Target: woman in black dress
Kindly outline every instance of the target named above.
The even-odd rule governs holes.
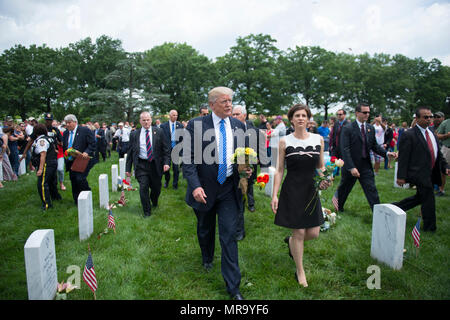
[[[292,236],[286,237],[285,241],[288,245],[290,256],[294,259],[296,266],[295,278],[301,286],[308,287],[303,266],[303,254],[304,242],[319,237],[320,227],[324,222],[320,198],[315,186],[314,176],[317,172],[320,176],[324,167],[324,159],[323,155],[324,143],[322,136],[307,131],[307,126],[312,113],[306,105],[296,104],[289,110],[288,117],[295,131],[280,140],[277,171],[275,172],[271,206],[275,216],[275,224],[292,229]],[[279,199],[278,194],[283,176],[285,160],[287,169],[287,175],[282,185]],[[319,188],[325,190],[331,183],[326,180],[320,183]]]

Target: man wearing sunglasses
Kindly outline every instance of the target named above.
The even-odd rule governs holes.
[[[345,203],[348,196],[358,179],[372,210],[374,205],[380,203],[378,193],[375,184],[374,174],[370,156],[370,150],[383,157],[387,156],[396,158],[397,154],[393,152],[388,152],[377,143],[375,136],[375,130],[373,126],[367,122],[370,114],[370,106],[366,104],[359,104],[356,108],[356,120],[348,124],[342,128],[340,143],[340,149],[344,162],[341,181],[337,191],[338,211],[343,212]]]
[[[436,228],[435,203],[435,196],[433,190],[433,184],[442,185],[441,172],[448,175],[447,163],[442,154],[437,138],[429,128],[433,118],[431,111],[428,107],[419,107],[416,111],[416,120],[417,125],[413,128],[404,132],[399,147],[399,155],[397,180],[397,184],[402,185],[406,183],[413,183],[416,187],[416,194],[393,204],[406,211],[420,204],[423,221],[423,230],[435,232]]]

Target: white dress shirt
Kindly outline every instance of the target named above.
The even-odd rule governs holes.
[[[125,127],[121,128],[123,129],[118,129],[115,134],[114,136],[120,138],[122,142],[129,142],[130,135],[131,131],[129,128]]]
[[[231,157],[233,153],[234,148],[233,143],[234,145],[233,138],[233,134],[229,117],[228,117],[224,119],[225,121],[224,125],[225,125],[226,134],[227,150],[227,155],[226,159],[227,163],[227,177],[229,177],[232,173],[232,168]],[[220,121],[223,119],[219,117],[213,112],[212,114],[212,118],[216,135],[216,140],[219,153],[219,162],[220,160],[221,151],[220,148],[220,140],[221,136],[220,129]]]
[[[146,137],[146,130],[143,126],[141,129],[139,140],[140,144],[139,153],[139,158],[146,160],[147,160],[147,156]],[[149,129],[149,134],[150,142],[152,146],[152,153],[153,151],[152,131],[152,129],[151,125]]]
[[[417,125],[421,132],[426,142],[427,142],[426,136],[425,132],[427,131],[430,139],[432,143],[434,151],[434,156],[436,160],[437,158],[437,153],[438,147],[436,143],[436,138],[435,140],[434,135],[428,127],[425,129],[423,128],[419,125]],[[427,144],[428,146],[428,143]]]

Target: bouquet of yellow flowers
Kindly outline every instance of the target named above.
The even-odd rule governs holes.
[[[247,190],[248,188],[247,171],[250,167],[250,164],[257,164],[257,154],[252,148],[248,148],[238,147],[232,156],[231,163],[238,163],[238,169],[240,176],[239,185],[245,200],[246,198]]]

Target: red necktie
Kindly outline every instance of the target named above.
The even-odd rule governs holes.
[[[431,168],[433,168],[435,163],[435,154],[432,142],[430,138],[427,130],[425,130],[425,133],[428,146],[429,150],[431,154]]]

